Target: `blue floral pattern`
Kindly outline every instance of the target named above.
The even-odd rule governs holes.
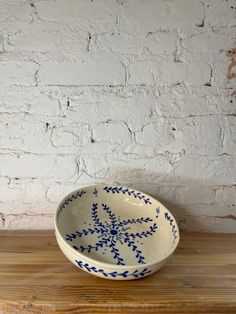
[[[80,268],[89,272],[93,272],[98,274],[102,274],[104,277],[117,278],[117,277],[124,278],[132,277],[135,278],[140,278],[145,276],[150,273],[151,273],[151,270],[149,270],[146,268],[145,268],[142,270],[137,270],[130,272],[128,270],[120,272],[115,271],[111,272],[107,272],[100,268],[96,268],[95,266],[91,266],[87,263],[83,263],[83,262],[79,260],[75,260],[75,261]]]
[[[171,227],[171,231],[173,235],[174,239],[174,241],[179,237],[177,236],[178,232],[176,226],[174,224],[174,220],[173,220],[168,212],[165,212],[164,216],[167,221],[169,221],[169,223]]]
[[[67,198],[60,206],[59,210],[57,214],[57,219],[64,208],[65,210],[66,205],[67,206],[72,202],[78,198],[84,196],[82,195],[86,194],[86,191],[82,190],[81,191],[77,191],[76,193],[71,195],[71,197]]]
[[[133,190],[127,189],[129,188],[117,187],[106,186],[102,189],[108,193],[117,193],[128,194],[130,196],[134,196],[132,197],[137,198],[144,201],[145,204],[152,204],[150,200],[150,198],[146,197],[146,196],[139,192],[137,192]]]
[[[78,237],[86,236],[92,234],[96,234],[98,237],[98,241],[93,245],[84,246],[82,245],[79,246],[73,245],[73,248],[81,252],[85,252],[89,253],[93,251],[98,251],[105,247],[109,248],[117,265],[125,265],[124,259],[121,255],[117,247],[117,243],[124,244],[128,246],[130,250],[134,252],[136,259],[139,264],[145,264],[145,259],[141,251],[138,247],[135,241],[138,239],[146,238],[153,235],[157,230],[157,225],[158,224],[154,223],[145,231],[133,233],[129,231],[130,229],[129,225],[138,224],[146,224],[154,221],[150,217],[145,218],[144,217],[124,220],[121,221],[111,210],[110,207],[105,204],[101,204],[102,209],[106,212],[108,217],[109,221],[102,222],[99,217],[98,212],[98,203],[93,203],[92,205],[91,214],[93,222],[93,226],[70,234],[66,234],[66,241],[72,241]]]

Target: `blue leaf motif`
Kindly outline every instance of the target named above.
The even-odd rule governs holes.
[[[134,191],[127,188],[117,187],[106,186],[102,189],[108,193],[112,193],[113,194],[117,193],[117,194],[121,193],[124,194],[128,194],[130,196],[134,196],[132,197],[137,198],[144,201],[145,204],[152,204],[149,198],[144,195],[143,195],[139,192]]]
[[[81,245],[75,248],[81,252],[91,253],[93,251],[98,251],[107,246],[110,250],[110,252],[115,260],[117,265],[125,265],[124,257],[122,257],[117,245],[118,242],[123,245],[127,245],[133,253],[138,263],[145,264],[145,258],[135,242],[136,239],[146,238],[152,236],[157,230],[157,224],[155,223],[149,227],[149,229],[145,231],[134,233],[128,231],[130,228],[127,226],[137,224],[147,224],[153,221],[150,217],[144,217],[124,220],[120,221],[112,211],[108,205],[103,203],[101,204],[102,210],[106,212],[110,223],[104,223],[100,220],[98,212],[98,203],[92,203],[91,214],[94,226],[90,227],[91,228],[79,230],[70,234],[66,234],[66,240],[72,242],[78,237],[86,236],[90,234],[94,234],[98,236],[98,240],[94,245],[89,244],[86,246]],[[130,193],[132,194],[132,190]]]
[[[102,269],[98,269],[94,266],[91,266],[87,263],[83,263],[83,262],[79,260],[75,260],[76,263],[78,267],[82,268],[80,269],[85,269],[89,272],[99,273],[103,275],[104,277],[109,278],[118,278],[116,277],[123,278],[127,278],[131,277],[136,278],[140,278],[152,272],[147,268],[145,268],[141,270],[136,270],[132,272],[132,271],[130,272],[127,270],[120,272],[115,271],[111,272],[106,272],[106,271]]]

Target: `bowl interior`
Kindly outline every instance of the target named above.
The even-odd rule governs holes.
[[[94,185],[72,192],[63,199],[58,208],[56,216],[56,231],[60,236],[62,241],[67,246],[90,259],[105,263],[117,265],[135,265],[151,263],[164,258],[169,255],[176,246],[179,239],[179,234],[177,225],[175,220],[169,211],[160,203],[146,194],[128,188],[102,185]]]

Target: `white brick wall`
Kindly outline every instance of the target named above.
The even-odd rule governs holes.
[[[211,231],[236,232],[236,97],[231,95],[236,87],[236,79],[228,80],[226,74],[230,60],[226,55],[227,50],[235,48],[236,5],[234,0],[92,0],[9,0],[2,0],[0,4],[0,204],[0,229],[41,228],[45,229],[54,227],[52,216],[58,202],[65,194],[78,187],[96,182],[106,182],[130,186],[144,191],[160,199],[176,216],[182,229]]]

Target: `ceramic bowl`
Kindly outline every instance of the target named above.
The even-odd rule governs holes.
[[[83,270],[92,274],[103,278],[119,280],[128,280],[141,278],[151,274],[156,271],[166,263],[178,245],[179,239],[179,230],[176,221],[170,212],[158,201],[146,194],[126,187],[114,186],[99,184],[82,188],[70,193],[62,200],[57,209],[55,216],[55,230],[56,236],[59,246],[68,259],[78,267]]]

